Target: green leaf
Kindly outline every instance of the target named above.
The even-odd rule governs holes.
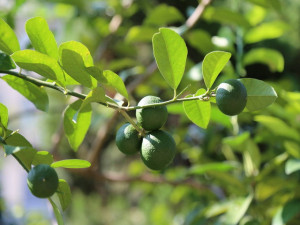
[[[16,67],[15,63],[13,61],[10,56],[4,53],[0,52],[0,69],[3,70],[8,70],[15,69]]]
[[[0,103],[0,123],[5,127],[3,128],[7,128],[8,120],[8,111],[7,107],[4,104]]]
[[[59,167],[68,168],[87,168],[91,166],[90,162],[85,160],[75,159],[69,159],[65,160],[57,161],[51,164],[51,167],[55,168]]]
[[[39,87],[31,83],[20,78],[13,76],[7,75],[0,78],[7,82],[10,86],[21,94],[35,105],[37,109],[44,111],[47,111],[49,102],[47,93],[46,92],[43,87]]]
[[[194,123],[198,126],[205,129],[206,128],[207,128],[210,118],[211,109],[211,105],[209,101],[196,100],[192,100],[190,101],[184,101],[183,104],[184,110],[188,118]],[[205,90],[203,89],[199,89],[194,96],[199,96],[205,93]],[[192,97],[192,95],[188,95],[187,97]]]
[[[203,61],[202,67],[205,85],[209,89],[211,88],[220,72],[221,72],[229,60],[231,56],[231,53],[220,51],[215,51],[206,55]]]
[[[249,43],[254,43],[268,39],[272,39],[277,38],[283,35],[289,28],[289,26],[285,23],[281,21],[271,21],[273,22],[264,23],[249,30],[248,31],[245,35],[244,38],[245,43],[251,44]]]
[[[126,36],[125,40],[130,43],[145,42],[151,42],[152,38],[152,36],[156,33],[157,29],[151,27],[141,26],[135,26],[130,28]],[[109,68],[111,68],[110,66]]]
[[[247,90],[247,100],[246,109],[250,111],[254,111],[262,109],[270,105],[276,100],[277,96],[277,95],[273,87],[266,83],[260,80],[249,78],[243,78],[239,80],[243,83]]]
[[[57,190],[56,193],[57,194],[59,198],[60,204],[63,210],[66,210],[70,204],[72,199],[72,196],[69,184],[64,180],[63,179],[59,179],[59,185]]]
[[[221,224],[232,225],[236,225],[240,221],[247,211],[253,199],[253,195],[251,193],[250,195],[244,198],[243,197],[235,199],[236,200],[231,201],[231,205],[229,208],[229,209],[223,217],[221,217]]]
[[[13,60],[15,61],[18,66],[24,69],[31,71],[33,71],[43,76],[52,80],[56,81],[62,85],[64,85],[65,81],[65,79],[63,71],[57,61],[53,58],[49,56],[34,50],[23,50],[15,52],[12,56]]]
[[[275,135],[286,138],[290,140],[292,139],[293,140],[298,141],[300,140],[300,136],[297,130],[296,130],[286,123],[278,118],[272,117],[271,116],[259,115],[260,116],[255,116],[254,120],[260,123],[268,129]]]
[[[151,10],[149,15],[148,15],[144,21],[144,24],[149,25],[163,26],[176,22],[180,22],[184,21],[184,18],[180,11],[176,8],[172,6],[169,6],[165,4],[159,4],[155,9]]]
[[[82,107],[84,107],[89,104],[93,102],[101,102],[105,103],[106,102],[106,98],[104,89],[103,88],[99,86],[99,87],[94,88],[93,90],[89,92],[89,93],[84,100],[81,106]]]
[[[227,144],[228,145],[235,150],[242,152],[245,150],[245,146],[248,139],[249,141],[250,133],[248,132],[244,132],[236,136],[232,136],[226,137],[222,139],[223,144]]]
[[[64,225],[64,221],[60,211],[54,202],[51,198],[48,198],[48,199],[50,202],[52,206],[54,212],[55,218],[56,216],[57,224],[60,225]]]
[[[256,48],[251,50],[244,55],[243,62],[244,66],[245,66],[256,63],[261,63],[265,64],[269,67],[272,72],[282,72],[284,68],[284,59],[282,55],[279,51],[273,49],[263,48]]]
[[[187,48],[185,43],[183,39],[174,31],[170,29],[166,28],[160,28],[158,33],[154,35],[152,40],[153,44],[153,49],[156,62],[161,73],[164,78],[171,87],[176,90],[181,80],[184,73],[187,55]]]
[[[16,146],[4,145],[4,147],[6,155],[14,155],[15,157],[18,161],[24,168],[27,171],[31,169],[31,165],[34,157],[37,152],[36,150],[30,147],[24,147]]]
[[[54,58],[54,59],[58,60],[58,49],[56,41],[53,34],[50,30],[46,20],[44,18],[40,17],[36,17],[29,19],[26,23],[25,28],[33,47],[38,51],[49,56]]]
[[[51,165],[51,162],[52,164],[54,160],[53,159],[53,155],[47,151],[38,151],[35,155],[32,162],[32,165],[45,164]]]
[[[290,141],[286,141],[282,144],[284,144],[284,147],[287,153],[292,156],[298,159],[300,159],[300,144],[295,143],[297,142]]]
[[[7,54],[10,55],[16,51],[20,50],[20,46],[16,35],[9,25],[1,18],[0,19],[0,50],[1,50]]]
[[[289,175],[292,173],[300,170],[300,159],[290,159],[286,162],[285,167],[285,172],[288,176]]]
[[[243,162],[245,174],[247,177],[254,176],[258,175],[261,161],[261,157],[259,149],[255,142],[251,139],[248,139],[245,143],[245,148],[243,152]]]
[[[62,66],[65,71],[75,80],[81,84],[85,86],[90,88],[98,86],[96,80],[92,77],[90,75],[86,70],[87,69],[84,68],[93,66],[93,59],[89,51],[86,46],[85,46],[79,42],[74,41],[71,41],[63,43],[59,46],[59,59]]]
[[[92,112],[91,105],[89,104],[84,107],[81,107],[82,101],[83,100],[77,100],[66,108],[66,110],[64,114],[64,129],[69,142],[70,146],[76,151],[82,142],[87,132],[91,122],[91,118]]]
[[[200,175],[205,173],[208,171],[222,171],[224,172],[229,171],[237,167],[236,166],[236,165],[230,163],[224,162],[220,163],[208,163],[200,165],[196,165],[190,168],[189,170],[189,174]]]
[[[105,85],[106,86],[113,87],[114,89],[128,100],[129,100],[128,92],[127,91],[124,83],[120,76],[119,76],[115,73],[109,70],[106,70],[102,72],[98,67],[93,66],[85,69],[100,83]]]
[[[221,8],[219,7],[217,8],[210,6],[205,9],[205,10],[202,17],[210,22],[218,22],[222,24],[227,24],[236,26],[236,25],[247,28],[250,26],[249,23],[243,15],[239,13],[232,11],[226,8]]]
[[[189,44],[200,52],[204,54],[206,54],[214,50],[214,46],[211,40],[212,40],[212,38],[210,34],[207,31],[198,29],[192,31],[187,34],[187,40]]]
[[[299,214],[300,210],[300,201],[297,199],[295,199],[290,201],[283,206],[279,208],[279,209],[275,215],[272,220],[272,225],[283,225],[288,224],[289,221]]]
[[[15,146],[32,147],[32,146],[26,138],[17,132],[12,133],[14,132],[10,130],[7,131],[9,131],[8,136],[5,141],[7,145]]]

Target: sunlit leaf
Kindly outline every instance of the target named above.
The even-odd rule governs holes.
[[[211,108],[211,104],[209,101],[197,100],[193,100],[191,101],[184,101],[183,104],[184,110],[188,118],[194,123],[198,126],[205,129],[206,128],[207,128],[210,118]],[[199,96],[205,93],[205,90],[203,89],[199,89],[194,96]],[[185,97],[192,97],[192,95],[189,95]]]
[[[277,95],[273,87],[263,81],[255,79],[249,78],[243,78],[239,80],[243,83],[247,90],[247,101],[246,108],[250,111],[254,111],[262,109],[270,105],[276,100],[277,96]]]
[[[59,47],[59,59],[62,66],[65,71],[75,80],[81,84],[89,88],[98,86],[97,85],[97,83],[95,79],[87,72],[85,68],[93,66],[93,59],[89,51],[86,46],[85,46],[79,42],[74,41],[70,41],[68,42],[62,43]]]
[[[272,225],[283,225],[288,224],[289,221],[299,214],[300,210],[300,201],[296,199],[294,199],[284,205],[285,206],[280,207],[275,215],[272,220]]]
[[[190,32],[186,35],[188,43],[200,52],[204,54],[206,54],[214,50],[214,46],[212,42],[212,38],[210,34],[207,31],[203,30],[197,29]]]
[[[4,128],[7,128],[8,120],[8,110],[6,106],[1,103],[0,104],[0,122]],[[1,125],[0,127],[0,132],[1,130]]]
[[[20,50],[20,47],[19,42],[16,35],[9,25],[1,18],[0,19],[0,50],[1,50],[7,54],[10,55],[16,51]]]
[[[53,34],[50,30],[46,20],[44,18],[40,17],[35,17],[28,20],[25,25],[26,31],[31,42],[33,47],[38,51],[52,57],[57,60],[58,58],[58,49],[56,41]]]
[[[172,6],[169,6],[165,4],[161,4],[152,10],[148,12],[150,12],[150,13],[146,18],[144,22],[144,24],[149,25],[164,26],[175,22],[179,22],[184,21],[184,18],[180,11],[176,8]]]
[[[219,51],[215,51],[206,55],[203,61],[202,67],[204,80],[205,84],[208,89],[211,88],[219,74],[223,69],[229,60],[231,56],[231,53],[227,52]]]
[[[260,63],[265,64],[269,67],[272,72],[282,72],[284,68],[284,59],[282,55],[279,51],[273,49],[263,48],[255,48],[246,53],[244,56],[243,62],[244,66],[250,65],[256,63]]]
[[[57,190],[56,193],[58,195],[60,204],[62,208],[62,210],[66,210],[70,204],[72,199],[72,196],[69,184],[64,180],[63,179],[59,179],[59,185]]]
[[[287,24],[281,21],[271,21],[273,22],[264,23],[251,29],[245,34],[244,39],[246,43],[251,44],[249,43],[254,43],[268,39],[272,39],[277,38],[283,35],[289,28]]]
[[[35,105],[37,109],[44,111],[47,111],[49,102],[47,93],[46,92],[43,87],[39,87],[29,82],[17,77],[9,75],[7,75],[0,78],[7,82],[10,86],[21,94]]]
[[[131,43],[144,42],[151,42],[152,38],[152,37],[157,31],[158,30],[152,27],[142,26],[133,26],[135,27],[131,27],[128,32],[125,39],[126,41]]]
[[[53,155],[47,151],[38,151],[35,155],[32,161],[32,165],[46,164],[50,165],[53,161]]]
[[[85,107],[86,105],[91,103],[94,102],[100,102],[104,103],[106,102],[106,98],[104,89],[103,88],[99,86],[100,87],[97,87],[90,91],[89,93],[84,100],[81,107]]]
[[[87,168],[91,166],[91,163],[85,160],[75,159],[69,159],[65,160],[57,161],[51,164],[51,167],[55,168],[59,167],[68,168]]]
[[[285,167],[285,173],[288,175],[295,172],[300,170],[300,159],[290,159],[286,162]]]
[[[91,122],[91,118],[92,112],[91,105],[89,104],[81,108],[82,100],[78,100],[68,106],[64,114],[64,127],[65,133],[68,139],[70,146],[76,151],[82,142],[87,132]]]
[[[229,163],[224,162],[220,163],[216,162],[217,163],[208,163],[194,166],[189,169],[189,174],[200,175],[205,173],[208,171],[229,171],[237,167],[236,166],[236,165]]]
[[[180,82],[184,73],[187,55],[187,48],[185,43],[183,39],[174,31],[170,29],[166,28],[160,28],[158,33],[154,34],[153,39],[152,38],[154,55],[159,69],[162,75],[167,82],[173,89],[177,89]]]

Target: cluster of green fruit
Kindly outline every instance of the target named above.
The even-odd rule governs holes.
[[[133,125],[128,123],[123,125],[118,131],[116,135],[116,144],[120,151],[127,155],[131,155],[140,152],[140,155],[145,165],[149,168],[153,170],[161,170],[167,167],[173,160],[175,156],[176,150],[176,145],[174,140],[171,135],[167,132],[159,129],[164,125],[167,120],[168,116],[168,112],[165,105],[138,109],[136,111],[136,116],[138,124],[147,132],[144,136],[135,129]],[[145,96],[138,104],[138,106],[142,106],[161,102],[161,98],[154,96]]]
[[[33,195],[39,198],[46,198],[50,197],[56,192],[58,188],[59,182],[58,176],[54,168],[46,164],[39,164],[32,168],[29,172],[27,178],[27,184],[30,190]]]

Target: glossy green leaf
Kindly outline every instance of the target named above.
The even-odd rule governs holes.
[[[81,107],[85,107],[86,105],[91,103],[94,102],[101,102],[105,103],[106,102],[106,98],[104,89],[103,88],[99,86],[100,87],[97,87],[90,91],[89,93],[84,100]]]
[[[277,38],[283,35],[289,28],[287,24],[281,21],[271,21],[273,22],[264,23],[249,30],[248,31],[245,35],[244,37],[244,41],[249,44],[252,43],[254,43],[268,39],[272,39]]]
[[[295,172],[300,170],[300,159],[290,159],[286,162],[285,167],[285,173],[288,175]]]
[[[205,129],[206,128],[207,128],[210,118],[211,108],[211,103],[208,101],[197,100],[193,100],[191,101],[184,101],[183,104],[184,110],[188,118],[194,123],[198,126]],[[199,89],[194,96],[199,96],[205,93],[205,90],[203,89]],[[192,97],[192,95],[188,95],[187,97]]]
[[[250,195],[244,198],[243,197],[235,199],[236,200],[231,201],[231,203],[229,209],[224,216],[221,217],[221,224],[232,225],[236,225],[240,221],[247,211],[253,199],[253,195],[251,193]]]
[[[74,41],[71,41],[63,43],[59,46],[59,59],[62,66],[65,71],[75,80],[81,84],[85,86],[90,88],[98,86],[96,80],[92,77],[90,75],[86,70],[87,69],[84,68],[93,66],[93,59],[89,51],[86,46],[85,46],[79,42]]]
[[[27,171],[31,169],[31,165],[34,157],[37,152],[36,150],[30,147],[24,147],[16,146],[4,145],[4,147],[6,155],[13,155],[24,168]]]
[[[53,159],[53,155],[47,151],[38,151],[35,155],[32,162],[32,165],[45,164],[52,165],[50,164],[54,161]]]
[[[225,162],[220,163],[216,162],[217,163],[208,163],[200,165],[196,165],[190,168],[189,170],[189,174],[200,175],[205,173],[208,171],[229,171],[237,167],[236,166],[236,165]]]
[[[32,146],[26,138],[17,132],[14,132],[10,130],[7,131],[9,131],[8,136],[5,141],[7,145],[15,146],[32,147]]]
[[[244,55],[243,62],[244,66],[250,65],[256,63],[260,63],[265,64],[269,67],[272,72],[282,72],[284,68],[284,59],[282,55],[279,51],[273,49],[263,48],[256,48],[251,50]]]
[[[57,44],[55,38],[53,34],[50,30],[46,20],[44,18],[40,17],[35,17],[28,20],[25,25],[26,31],[31,42],[33,47],[38,51],[51,57],[52,57],[57,60],[58,58],[58,49]]]
[[[184,73],[187,55],[187,48],[185,43],[183,39],[174,31],[170,29],[166,28],[160,28],[158,33],[154,35],[152,40],[153,44],[153,50],[157,65],[162,75],[167,82],[172,88],[176,90],[181,80]]]
[[[15,52],[12,56],[13,60],[15,61],[18,66],[26,70],[33,71],[43,76],[52,80],[56,81],[62,85],[64,85],[65,81],[64,75],[63,71],[57,61],[53,58],[49,56],[34,50],[22,50]]]
[[[91,105],[89,104],[84,107],[81,107],[82,101],[83,100],[78,100],[68,106],[64,114],[64,127],[65,133],[68,139],[70,146],[76,151],[82,142],[87,132],[91,122],[91,118],[92,112]]]
[[[289,139],[296,140],[294,141],[299,141],[300,139],[300,137],[299,132],[283,121],[278,118],[270,116],[262,115],[257,115],[259,116],[255,116],[254,120],[260,123],[268,129],[275,135]]]
[[[87,168],[91,166],[90,162],[85,160],[75,159],[69,159],[65,160],[57,161],[51,164],[51,167],[55,168],[59,167],[68,168]]]
[[[300,201],[297,199],[295,199],[290,201],[283,206],[279,208],[272,221],[272,225],[284,225],[288,224],[288,222],[298,215],[300,211]]]
[[[64,221],[60,211],[56,204],[54,202],[51,198],[48,198],[48,199],[50,202],[52,206],[53,210],[57,223],[57,225],[64,225]]]
[[[0,52],[0,69],[3,70],[8,70],[15,69],[16,67],[15,63],[13,61],[10,56],[2,52]]]
[[[212,42],[212,38],[210,34],[207,31],[198,29],[190,32],[186,35],[188,43],[200,52],[204,54],[206,54],[214,50],[214,46]]]
[[[206,86],[209,90],[211,88],[219,74],[223,69],[229,60],[231,56],[231,53],[227,52],[219,51],[215,51],[206,55],[203,61],[202,67],[204,80]]]
[[[70,204],[72,199],[72,196],[69,184],[64,180],[63,179],[59,179],[59,185],[57,190],[56,193],[58,195],[60,204],[63,210],[66,210]]]
[[[246,109],[250,111],[254,111],[262,109],[270,105],[276,100],[277,96],[277,95],[273,87],[263,81],[255,79],[249,78],[243,78],[239,80],[243,83],[247,90],[247,100]]]
[[[203,14],[203,18],[208,21],[213,22],[218,22],[222,24],[227,24],[236,26],[236,25],[248,28],[250,26],[249,23],[242,14],[232,11],[226,8],[217,7],[219,8],[217,8],[215,7],[210,6],[206,8]]]
[[[10,55],[16,51],[20,50],[20,47],[19,42],[15,33],[7,23],[1,18],[0,19],[0,50],[1,50],[7,54]]]
[[[13,76],[7,75],[0,78],[7,82],[10,86],[21,94],[35,105],[37,109],[44,111],[47,111],[49,103],[48,96],[46,92],[43,87],[39,87],[31,83],[20,78]]]
[[[180,22],[184,21],[184,18],[180,11],[176,8],[172,6],[169,6],[165,4],[161,4],[152,10],[148,12],[150,12],[150,13],[146,18],[144,21],[144,24],[149,25],[163,26],[176,22]]]
[[[7,128],[8,120],[8,110],[6,106],[4,104],[0,103],[0,122],[4,128]],[[0,128],[1,130],[1,125]]]
[[[158,30],[152,27],[142,26],[134,26],[130,28],[126,36],[125,40],[130,43],[145,42],[151,42],[152,38],[152,37],[157,31]],[[110,66],[109,68],[111,68]]]

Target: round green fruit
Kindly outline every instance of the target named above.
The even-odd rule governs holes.
[[[238,80],[233,79],[229,79],[218,86],[216,93],[216,103],[221,112],[222,112],[227,115],[231,116],[236,115],[242,112],[246,105],[247,101],[247,91],[244,85]]]
[[[58,176],[56,172],[53,168],[46,164],[39,164],[30,170],[27,177],[27,183],[30,190],[34,196],[41,198],[47,198],[53,195],[57,190],[59,182]]]
[[[141,157],[145,165],[149,168],[153,170],[161,170],[167,167],[173,160],[175,156],[176,150],[176,145],[174,140],[172,136],[167,132],[161,130],[157,130],[149,133],[143,138],[141,149]]]
[[[121,128],[117,131],[116,138],[116,144],[119,150],[125,154],[127,155],[131,155],[139,151],[141,147],[142,139],[139,135],[138,131],[131,125],[131,124],[127,123],[120,127]]]
[[[166,106],[162,105],[164,106],[159,106],[146,108],[138,109],[136,111],[136,117],[138,122],[145,130],[150,131],[157,130],[161,128],[164,125],[167,120],[168,116],[168,112]],[[154,96],[147,96],[143,98],[142,98],[138,104],[138,106],[149,105],[147,104],[159,103],[163,101],[158,97]]]

